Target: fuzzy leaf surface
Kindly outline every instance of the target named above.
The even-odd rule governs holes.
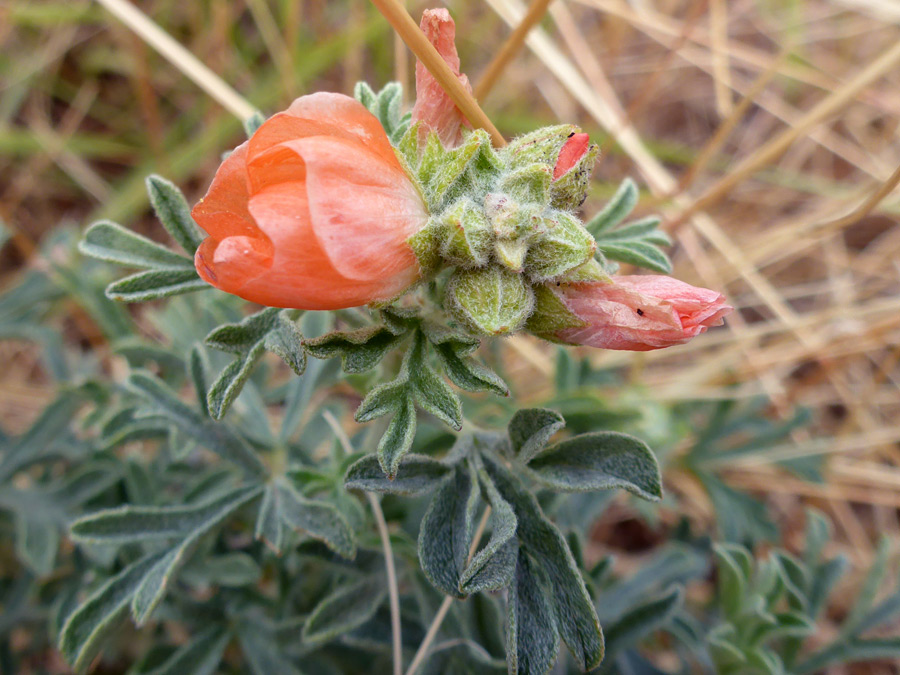
[[[537,456],[544,448],[553,435],[564,428],[565,420],[562,415],[555,411],[547,409],[537,408],[533,409],[523,409],[516,412],[508,424],[508,431],[513,450],[520,461],[527,463]]]
[[[184,250],[192,256],[206,235],[196,223],[192,217],[190,207],[182,192],[171,182],[166,179],[154,174],[145,179],[150,201],[158,218],[169,233]]]
[[[656,457],[645,443],[629,435],[608,431],[583,434],[561,442],[547,450],[528,464],[529,468],[535,471],[541,482],[555,490],[567,492],[576,492],[622,488],[642,498],[657,502],[662,496],[661,475]]]
[[[382,470],[377,455],[369,455],[359,460],[349,468],[344,480],[344,488],[412,497],[424,495],[436,489],[445,478],[452,472],[452,468],[441,462],[424,455],[408,454],[401,460],[397,472],[392,480],[387,478]]]

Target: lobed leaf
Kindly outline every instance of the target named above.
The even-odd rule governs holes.
[[[552,410],[536,408],[518,410],[513,416],[508,425],[508,432],[512,447],[519,460],[528,463],[542,451],[551,437],[565,427],[565,421],[562,415]]]
[[[512,508],[499,494],[489,477],[482,472],[479,478],[485,496],[492,509],[489,522],[491,529],[490,539],[472,558],[460,575],[459,580],[459,590],[465,594],[498,590],[509,587],[514,580],[518,550],[518,542],[516,538],[517,520]]]
[[[505,382],[494,371],[467,355],[475,349],[468,344],[455,341],[449,341],[442,343],[434,344],[434,348],[449,379],[459,388],[472,392],[488,391],[503,396],[509,396],[509,389]]]
[[[377,449],[377,453],[382,470],[391,480],[395,477],[402,459],[408,452],[412,445],[417,425],[415,408],[412,396],[407,393],[379,442]]]
[[[661,477],[656,457],[645,443],[634,437],[617,432],[606,431],[583,434],[558,443],[530,462],[528,466],[533,470],[540,481],[552,489],[567,492],[576,492],[622,488],[642,498],[657,502],[662,496]]]
[[[562,534],[542,513],[535,497],[523,487],[517,478],[488,455],[483,455],[485,466],[499,493],[512,507],[518,520],[517,533],[521,548],[545,571],[548,582],[548,592],[560,635],[581,669],[586,671],[597,666],[603,658],[604,649],[603,636],[594,606],[586,588],[585,583]]]
[[[148,539],[182,538],[218,522],[238,507],[258,495],[261,489],[257,486],[247,486],[230,492],[225,495],[197,505],[159,507],[127,505],[94,513],[76,520],[70,527],[71,535],[78,541],[109,544],[139,543]]]
[[[254,535],[255,539],[263,542],[279,556],[282,552],[284,533],[284,523],[285,519],[281,496],[278,486],[274,484],[268,484],[265,489],[255,524]]]
[[[110,579],[102,586],[92,593],[84,603],[70,615],[64,624],[59,637],[59,648],[64,658],[71,664],[76,672],[84,672],[101,648],[106,637],[117,628],[135,591],[148,571],[159,561],[163,554],[154,553],[134,562]]]
[[[316,358],[325,359],[340,356],[344,371],[348,373],[360,373],[374,368],[389,351],[397,347],[405,337],[405,333],[397,334],[385,326],[375,325],[348,332],[336,331],[314,339],[306,340],[304,344],[307,351]]]
[[[595,237],[615,227],[628,216],[637,204],[639,194],[637,186],[631,178],[625,178],[620,185],[613,197],[601,211],[586,222],[585,227]]]
[[[507,654],[508,672],[524,675],[543,675],[550,671],[556,661],[559,648],[559,636],[552,601],[548,594],[550,583],[544,570],[529,557],[525,550],[520,548],[518,552],[514,583],[508,594]]]
[[[386,584],[382,576],[366,577],[354,583],[341,585],[319,603],[311,613],[302,630],[302,639],[308,643],[323,643],[352,630],[367,622],[375,613],[387,594]]]
[[[408,454],[403,457],[393,479],[388,479],[382,470],[377,455],[372,454],[362,458],[356,462],[348,469],[344,481],[344,488],[412,497],[421,496],[435,490],[452,471],[450,466],[424,455]]]
[[[426,341],[421,331],[417,331],[414,339],[414,343],[410,350],[409,357],[406,367],[409,373],[411,387],[416,399],[421,407],[458,431],[462,426],[462,408],[460,399],[447,384],[429,365],[426,358]]]
[[[152,407],[148,416],[157,419],[161,417],[174,423],[179,429],[223,458],[236,464],[249,473],[257,475],[264,473],[265,467],[246,442],[226,425],[213,422],[188,406],[164,383],[149,373],[137,371],[130,376],[126,383],[128,387],[150,402]]]
[[[454,597],[466,597],[460,586],[460,578],[464,569],[473,532],[475,511],[480,498],[474,481],[465,463],[454,467],[453,476],[442,484],[436,492],[423,518],[419,528],[418,549],[419,564],[428,580],[441,592]]]
[[[231,639],[231,635],[220,626],[213,626],[203,630],[180,647],[164,662],[145,675],[213,675],[222,659],[225,649]]]
[[[312,500],[303,497],[285,481],[279,481],[277,487],[281,513],[285,524],[323,542],[332,550],[350,560],[356,556],[356,541],[354,533],[342,512],[333,505],[324,501]]]

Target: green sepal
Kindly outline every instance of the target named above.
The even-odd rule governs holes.
[[[445,305],[454,317],[478,335],[497,336],[514,332],[522,326],[533,309],[534,293],[521,275],[495,266],[485,268],[473,270],[456,270],[446,288]]]
[[[427,277],[437,271],[441,263],[441,245],[444,238],[444,225],[432,216],[427,222],[425,226],[407,239],[407,243],[413,251],[423,275]]]
[[[441,257],[446,264],[464,267],[480,267],[485,265],[489,259],[493,235],[491,225],[482,209],[469,199],[465,198],[457,201],[443,212],[437,221],[442,231]]]
[[[468,171],[478,157],[482,157],[482,147],[490,148],[490,136],[483,130],[479,129],[471,132],[459,146],[451,149],[444,148],[436,133],[431,132],[428,136],[417,171],[417,176],[424,189],[426,201],[432,214],[440,212],[443,206],[465,192],[465,188],[471,185],[472,181],[466,179]]]
[[[611,279],[604,266],[596,257],[588,260],[585,263],[568,271],[555,280],[559,284],[594,282],[611,283]]]
[[[515,273],[519,273],[523,271],[528,250],[528,241],[520,239],[500,239],[494,242],[494,257],[497,262],[509,270]]]
[[[501,156],[507,163],[513,169],[537,163],[549,166],[552,170],[556,163],[561,149],[572,135],[581,131],[577,126],[568,124],[545,127],[513,139],[501,152]]]
[[[567,308],[564,302],[546,285],[540,284],[532,287],[535,298],[534,310],[527,320],[526,329],[531,332],[541,337],[550,336],[558,331],[570,328],[579,328],[588,324]]]
[[[561,176],[551,184],[551,204],[556,208],[567,210],[575,210],[585,201],[588,187],[599,152],[599,146],[591,144],[586,152],[571,169]]]
[[[596,248],[595,240],[583,227],[578,219],[563,211],[559,211],[545,219],[546,231],[531,244],[525,259],[525,271],[533,281],[544,281],[558,277],[592,259]]]
[[[536,203],[545,206],[549,205],[550,199],[550,189],[553,171],[551,167],[545,164],[536,163],[515,169],[505,174],[499,182],[499,188],[519,201]]]

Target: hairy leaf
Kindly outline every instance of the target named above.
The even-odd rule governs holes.
[[[427,456],[415,454],[407,454],[403,458],[393,479],[387,478],[381,468],[377,455],[369,455],[359,460],[349,468],[344,480],[344,488],[408,496],[420,496],[435,490],[452,471],[451,467]]]
[[[460,589],[460,578],[464,569],[473,532],[475,511],[478,505],[479,497],[474,481],[465,464],[456,466],[452,477],[442,484],[435,494],[422,520],[419,531],[418,550],[419,560],[422,570],[431,583],[445,594],[457,597],[465,597],[465,592]]]
[[[79,250],[86,255],[103,260],[133,267],[156,269],[185,269],[193,271],[193,261],[168,249],[156,242],[110,221],[103,220],[92,224],[86,231],[78,246]]]
[[[523,409],[516,412],[508,424],[508,431],[513,450],[522,462],[529,462],[542,451],[551,437],[565,426],[565,419],[557,412],[552,410],[536,408],[538,409]]]
[[[205,233],[200,228],[191,216],[191,210],[182,192],[171,182],[155,174],[149,176],[146,180],[147,189],[150,201],[158,218],[169,233],[184,250],[192,256],[205,237]]]
[[[543,514],[534,496],[523,487],[519,481],[502,466],[488,456],[484,455],[485,467],[501,495],[512,507],[518,519],[517,533],[521,547],[546,573],[549,585],[549,595],[560,635],[582,670],[588,670],[600,663],[604,652],[603,636],[594,606],[585,586],[584,581],[562,534]]]
[[[208,284],[199,277],[194,269],[175,268],[177,269],[156,269],[138,273],[112,283],[106,288],[106,296],[111,299],[126,302],[140,302],[158,299],[209,288]]]
[[[99,651],[105,638],[117,628],[135,591],[148,571],[159,561],[163,554],[153,553],[133,563],[124,569],[91,594],[85,602],[67,618],[60,634],[59,641],[61,653],[77,672],[84,671]]]
[[[304,341],[306,349],[314,358],[325,359],[340,356],[344,371],[350,373],[360,373],[374,368],[389,351],[397,347],[405,337],[405,333],[396,334],[386,327],[378,325],[365,327],[354,331],[346,332],[340,331],[326,334],[320,337]]]
[[[383,601],[387,593],[386,584],[381,576],[365,578],[352,584],[343,584],[321,601],[312,612],[303,628],[302,637],[305,642],[316,643],[326,642],[360,626],[370,619]]]
[[[543,675],[549,671],[556,661],[559,648],[559,638],[552,600],[547,593],[551,585],[542,567],[534,562],[521,548],[518,552],[514,585],[510,589],[508,598],[507,653],[508,672],[524,675]]]
[[[580,435],[557,444],[530,462],[529,466],[541,481],[552,489],[569,492],[600,490],[623,488],[642,498],[657,501],[662,497],[661,477],[657,460],[647,445],[638,439],[618,432],[594,432]]]
[[[354,533],[342,512],[328,502],[307,499],[299,494],[286,481],[279,481],[278,486],[281,509],[285,523],[292,528],[301,530],[310,536],[323,542],[330,548],[345,558],[352,559],[356,554],[356,542]]]

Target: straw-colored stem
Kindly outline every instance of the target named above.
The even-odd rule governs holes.
[[[777,159],[799,138],[805,135],[813,128],[856,100],[860,93],[876,80],[889,72],[900,63],[900,41],[868,65],[854,78],[816,105],[791,127],[786,129],[774,139],[746,158],[698,199],[680,213],[675,224],[685,222],[691,216],[708,208],[728,195],[732,189],[750,175]]]
[[[520,51],[529,32],[544,16],[552,0],[533,0],[526,14],[507,39],[488,66],[475,88],[474,94],[476,98],[482,99],[487,96],[511,61]]]
[[[388,21],[423,65],[427,68],[469,122],[475,127],[487,130],[495,146],[501,147],[505,145],[506,141],[487,116],[481,109],[473,96],[469,93],[416,24],[400,0],[371,0],[375,6]]]
[[[227,109],[244,122],[256,113],[256,109],[218,76],[185,48],[176,41],[143,13],[125,0],[98,0],[104,7],[124,23],[178,69]]]
[[[712,61],[715,87],[716,105],[720,117],[724,119],[731,114],[733,106],[731,91],[728,53],[727,18],[726,0],[710,0],[710,35],[712,47]]]
[[[393,669],[394,675],[402,675],[402,647],[401,620],[399,600],[399,590],[390,537],[385,518],[378,499],[371,492],[365,492],[366,496],[371,508],[381,540],[385,561],[392,631]],[[346,433],[332,413],[326,410],[321,414],[333,431],[344,451],[349,457],[353,452],[353,448]]]
[[[445,596],[436,614],[405,675],[414,675],[423,662],[427,655],[430,647],[436,636],[454,600],[453,596]],[[487,506],[481,518],[467,556],[467,563],[471,560],[477,550],[491,514],[491,507]]]
[[[678,192],[684,192],[694,181],[724,144],[727,139],[764,89],[778,73],[781,65],[789,53],[788,49],[783,49],[779,56],[774,58],[769,68],[762,72],[751,85],[745,96],[732,111],[701,150],[686,172],[679,181]]]

